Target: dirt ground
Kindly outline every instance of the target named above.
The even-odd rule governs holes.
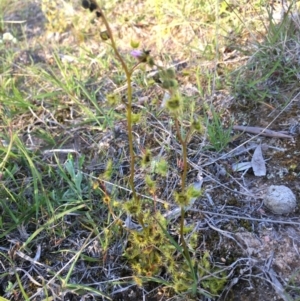
[[[291,139],[283,139],[259,136],[249,140],[254,135],[233,130],[234,139],[221,154],[207,150],[196,154],[190,159],[193,164],[193,168],[190,172],[191,180],[200,174],[203,178],[204,195],[197,201],[187,218],[187,223],[201,220],[202,241],[198,242],[202,248],[212,250],[212,261],[227,267],[231,267],[230,281],[220,297],[215,300],[241,301],[300,300],[300,189],[300,130],[294,130]],[[230,117],[235,116],[235,123],[240,125],[246,123],[252,126],[265,127],[272,121],[270,128],[275,131],[283,131],[290,134],[291,124],[300,122],[300,103],[298,94],[294,92],[294,98],[284,110],[272,107],[257,103],[251,108],[245,108],[239,100],[222,91],[212,96],[216,108],[219,104],[226,113],[225,120]],[[28,64],[49,64],[49,52],[37,45],[43,41],[44,28],[45,18],[39,6],[32,3],[19,12],[13,12],[6,17],[6,21],[26,18],[25,32],[28,49],[15,49],[15,59],[14,64],[19,68]],[[295,193],[298,202],[295,211],[287,215],[275,215],[263,206],[264,193],[269,185],[286,185]],[[267,175],[263,177],[256,177],[251,169],[245,173],[232,170],[232,163],[251,161],[255,146],[260,144],[264,146],[263,153],[267,168]],[[121,301],[146,300],[150,301],[169,300],[170,296],[156,290],[148,294],[135,286],[125,291],[118,293],[113,297],[113,301]],[[226,156],[243,143],[248,150],[240,154],[236,152]],[[13,28],[23,35],[22,25],[10,24]],[[64,300],[79,300],[74,296],[66,295]],[[191,150],[199,141],[196,137],[191,143]],[[185,68],[193,67],[194,62],[188,62]],[[66,44],[70,36],[66,35],[62,42]],[[150,292],[154,289],[150,287],[145,290]],[[198,300],[209,300],[200,296]]]

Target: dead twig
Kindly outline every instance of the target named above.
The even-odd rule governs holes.
[[[233,129],[258,135],[263,135],[263,136],[279,138],[284,138],[293,139],[293,136],[284,134],[280,132],[278,132],[264,128],[260,127],[244,126],[235,125],[234,127],[233,125]]]

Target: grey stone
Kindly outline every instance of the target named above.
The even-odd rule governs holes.
[[[265,206],[269,209],[275,214],[285,214],[293,212],[296,206],[296,198],[294,194],[291,190],[291,189],[283,185],[271,185],[267,190],[263,201]]]

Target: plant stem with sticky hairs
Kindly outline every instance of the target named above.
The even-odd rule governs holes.
[[[89,7],[91,11],[95,11],[97,17],[101,19],[106,29],[107,36],[110,41],[111,46],[125,73],[127,84],[127,102],[124,100],[122,100],[126,108],[127,127],[129,148],[130,158],[130,175],[129,182],[131,187],[133,198],[138,203],[138,198],[136,192],[134,183],[135,161],[135,156],[133,146],[132,123],[132,94],[131,77],[134,70],[139,64],[134,65],[130,70],[117,48],[112,31],[105,15],[103,11],[95,1],[89,1],[93,5],[92,9]]]

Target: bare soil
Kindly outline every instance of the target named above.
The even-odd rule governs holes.
[[[222,153],[206,150],[197,153],[198,145],[202,142],[201,137],[196,137],[190,142],[191,162],[194,164],[189,173],[189,180],[191,184],[200,173],[204,179],[203,186],[204,194],[195,204],[194,209],[187,215],[187,223],[201,221],[202,239],[199,243],[199,248],[211,251],[213,261],[229,269],[230,277],[227,287],[216,300],[245,301],[300,300],[300,233],[299,202],[295,211],[287,216],[274,215],[263,206],[264,192],[269,185],[287,185],[300,200],[300,141],[299,131],[294,131],[292,139],[281,139],[258,136],[251,141],[247,141],[254,135],[234,131],[232,141]],[[284,110],[275,103],[275,107],[257,103],[244,107],[240,100],[220,90],[216,95],[206,96],[214,99],[213,103],[225,112],[224,124],[234,115],[236,124],[241,124],[245,122],[249,125],[263,127],[272,122],[270,129],[289,132],[292,122],[300,122],[300,103],[297,93],[293,94],[294,100]],[[51,64],[51,45],[47,50],[37,45],[48,40],[43,38],[45,17],[35,1],[18,12],[13,12],[7,16],[5,20],[26,19],[25,34],[29,49],[16,49],[12,69],[14,74],[28,64]],[[256,178],[251,170],[244,174],[232,171],[231,165],[235,162],[251,161],[254,148],[239,155],[229,156],[224,155],[244,143],[246,147],[252,144],[265,144],[263,155],[267,163],[267,176]],[[169,300],[171,296],[151,285],[143,290],[134,286],[112,296],[114,301],[149,300],[147,301]],[[66,144],[75,144],[79,146],[78,151],[89,153],[90,164],[85,170],[99,171],[94,163],[102,158],[95,158],[94,150],[89,151],[92,142],[85,140],[79,130],[75,135],[66,140]],[[118,144],[115,133],[104,134],[110,137],[108,151],[116,155],[123,146]],[[19,39],[25,38],[21,26],[13,24],[9,26],[19,32]],[[187,93],[193,93],[191,87],[196,87],[192,82],[183,86]],[[67,45],[72,33],[68,33],[61,39],[61,43]],[[81,300],[70,293],[65,295],[64,300]],[[185,64],[185,70],[193,69],[195,65],[195,61]],[[60,260],[45,256],[45,260],[54,262]],[[179,179],[174,175],[174,186]],[[202,106],[202,99],[199,103],[199,114]],[[95,135],[99,136],[104,135],[95,131]],[[120,129],[124,128],[124,124],[120,123]],[[200,296],[198,300],[208,300]],[[138,31],[142,36],[142,27]],[[56,249],[50,247],[49,252]],[[231,267],[239,259],[239,263]],[[67,137],[62,134],[62,140]],[[278,118],[273,118],[279,114]]]

